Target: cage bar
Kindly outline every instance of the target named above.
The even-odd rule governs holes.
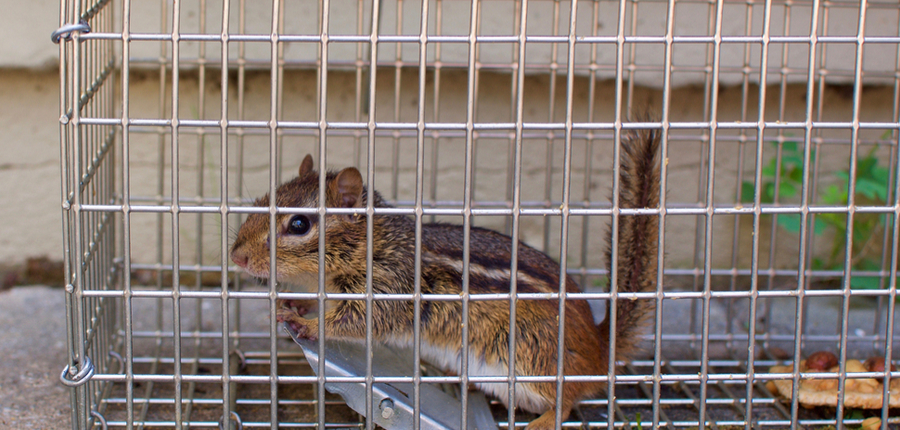
[[[847,372],[848,360],[876,357],[894,361],[900,177],[900,12],[895,1],[453,0],[161,0],[157,2],[61,0],[59,26],[61,208],[66,278],[67,361],[60,379],[71,388],[73,428],[375,428],[375,384],[412,384],[412,408],[422,410],[422,387],[462,393],[474,382],[500,382],[508,387],[508,398],[491,400],[491,413],[500,428],[524,427],[535,415],[503,406],[516,401],[518,382],[606,381],[608,392],[582,401],[559,428],[740,426],[746,428],[854,427],[872,416],[886,429],[900,423],[890,407],[851,411],[840,396],[836,408],[804,408],[798,387],[817,377],[805,371],[773,372],[772,365],[793,365],[819,349],[839,354],[839,370],[829,377],[842,387],[876,375],[889,383],[900,372]],[[483,301],[505,301],[513,319],[524,300],[557,300],[562,318],[567,300],[591,300],[596,318],[627,300],[652,301],[658,310],[644,337],[645,354],[602,375],[562,375],[520,376],[512,370],[499,377],[472,376],[466,352],[459,376],[430,368],[419,344],[409,352],[415,365],[411,375],[375,376],[369,355],[364,378],[326,378],[326,350],[320,344],[314,369],[274,318],[279,299],[315,299],[321,308],[344,299],[366,302],[366,348],[374,348],[372,306],[384,300],[412,302],[415,313],[414,337],[421,338],[423,307],[436,300],[461,302],[463,334],[472,329],[471,305]],[[354,215],[368,219],[389,214],[415,218],[415,290],[408,294],[374,292],[373,229],[367,230],[366,293],[326,292],[327,273],[321,271],[316,293],[283,291],[276,281],[249,279],[231,262],[229,250],[241,222],[250,214],[315,216]],[[527,244],[549,254],[581,288],[580,293],[540,294],[524,290],[513,276],[509,293],[481,294],[469,288],[473,228],[489,228],[515,237],[513,257]],[[360,209],[255,207],[254,200],[291,178],[307,152],[319,168],[359,167],[368,187],[378,189],[394,207]],[[625,293],[604,259],[606,235],[627,217],[654,216],[660,220],[657,290]],[[618,206],[620,140],[633,130],[652,128],[662,134],[661,208],[630,209]],[[423,226],[433,221],[464,225],[463,295],[423,293]],[[364,414],[358,415],[328,385],[361,382],[369,393]],[[770,392],[770,381],[792,381],[791,399]],[[469,424],[468,396],[459,396],[461,427]],[[509,351],[524,328],[511,325]],[[320,231],[320,267],[324,267],[325,230]],[[509,273],[522,272],[522,262],[512,259]],[[623,246],[613,232],[612,250]]]

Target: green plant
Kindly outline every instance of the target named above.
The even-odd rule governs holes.
[[[802,182],[805,175],[803,147],[797,142],[789,141],[782,144],[782,155],[780,166],[777,157],[772,157],[762,170],[761,204],[774,204],[777,191],[779,202],[798,198],[802,187]],[[855,213],[852,227],[851,270],[874,271],[881,270],[881,252],[879,240],[889,221],[887,214],[867,213]],[[856,159],[856,181],[853,195],[855,206],[886,205],[891,182],[888,168],[880,164],[880,159],[875,155],[879,146],[874,146],[868,153]],[[847,231],[847,215],[843,213],[820,213],[809,225],[814,228],[813,233],[819,237],[830,231],[830,250],[827,257],[813,257],[811,264],[814,270],[843,270]],[[849,198],[850,173],[849,169],[834,172],[833,182],[819,189],[817,203],[826,206],[847,206]],[[800,214],[782,214],[777,216],[777,225],[790,233],[799,233],[801,225]],[[878,276],[854,275],[851,279],[851,288],[877,289],[882,282]],[[753,180],[742,182],[741,202],[753,203],[756,189]],[[810,166],[815,162],[816,150],[810,150]]]

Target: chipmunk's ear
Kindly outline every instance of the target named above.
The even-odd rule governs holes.
[[[349,167],[340,171],[332,181],[329,187],[329,192],[331,199],[336,207],[349,208],[361,207],[363,184],[360,172],[355,167]]]
[[[304,158],[299,168],[299,177],[303,177],[310,173],[313,169],[313,160],[310,154],[307,154]]]

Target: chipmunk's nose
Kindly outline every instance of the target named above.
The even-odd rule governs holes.
[[[246,252],[239,248],[235,248],[231,253],[231,258],[233,262],[242,268],[246,268],[248,264],[249,258]]]

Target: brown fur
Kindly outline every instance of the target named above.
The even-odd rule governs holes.
[[[375,293],[414,293],[415,223],[405,216],[379,215],[373,217],[373,272],[372,287]],[[326,292],[366,293],[366,216],[327,216],[325,222],[325,254]],[[521,300],[517,301],[515,374],[521,376],[557,374],[558,300]],[[623,216],[619,218],[618,292],[654,291],[656,283],[657,216]],[[608,369],[609,316],[598,328],[586,300],[567,299],[565,317],[565,375],[605,375]],[[454,225],[425,224],[422,235],[422,294],[462,294],[463,227]],[[658,135],[653,132],[640,132],[623,141],[620,206],[624,208],[654,208],[658,206]],[[469,293],[509,293],[509,279],[499,276],[510,269],[512,238],[486,229],[472,228],[470,232]],[[366,332],[365,301],[337,301],[316,320],[302,316],[314,303],[283,302],[277,316],[307,338],[317,339],[321,322],[328,338],[363,339]],[[468,349],[481,361],[508,366],[510,305],[505,301],[475,301],[469,301]],[[312,228],[300,238],[287,232],[292,215],[276,215],[276,273],[280,283],[298,283],[318,274],[318,217],[311,214]],[[460,301],[422,301],[421,316],[422,341],[453,352],[462,346],[462,305]],[[269,215],[252,214],[242,226],[232,248],[232,260],[254,276],[269,277]],[[517,290],[522,293],[552,293],[558,291],[560,267],[550,257],[519,242]],[[412,301],[374,300],[372,333],[376,341],[389,343],[412,338],[415,305]],[[654,306],[651,300],[619,300],[616,312],[616,358],[626,359],[635,353],[638,336]],[[370,197],[356,168],[326,173],[326,207],[364,207]],[[308,155],[301,165],[298,177],[280,186],[275,194],[277,207],[317,207],[319,178]],[[523,403],[522,396],[516,395],[518,407],[543,415],[529,425],[529,429],[553,428],[556,418],[556,382],[545,382],[516,385],[534,392],[544,401],[540,407]],[[563,387],[562,421],[577,401],[604,390],[603,382],[566,382]],[[376,191],[370,194],[375,207],[389,207]],[[579,287],[571,278],[565,280],[566,292],[579,293]],[[256,201],[257,206],[269,206],[268,195]]]
[[[620,216],[618,232],[617,279],[619,292],[654,292],[657,281],[658,229],[658,216]],[[660,137],[657,130],[637,130],[626,136],[622,146],[620,169],[619,204],[620,208],[657,208],[659,204],[659,151]],[[654,312],[652,300],[637,300],[623,299],[616,302],[616,357],[620,360],[629,360],[639,351],[635,336],[645,331],[649,316]],[[606,344],[609,336],[609,307],[607,317],[600,327]],[[611,265],[612,240],[610,231],[607,252],[607,260]]]

